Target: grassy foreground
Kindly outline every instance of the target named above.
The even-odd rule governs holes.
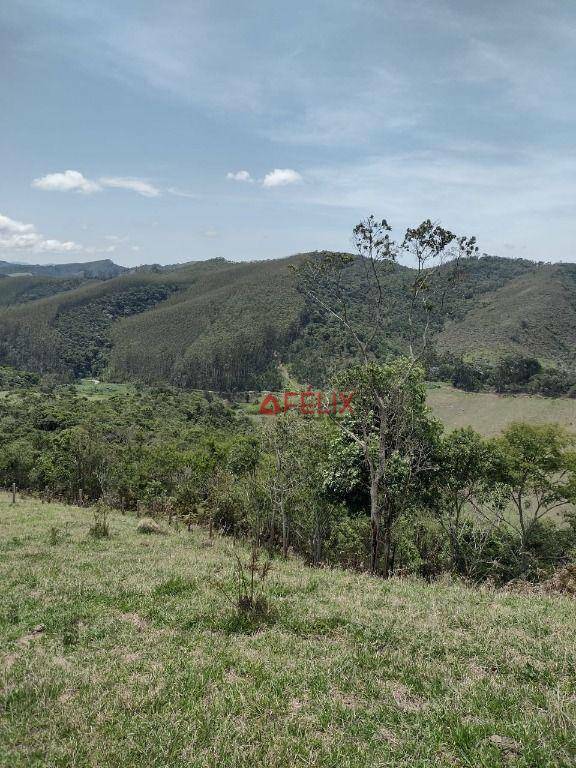
[[[277,616],[260,627],[238,619],[220,586],[231,582],[233,543],[184,530],[160,537],[138,534],[133,516],[111,518],[112,538],[95,540],[88,537],[90,511],[23,500],[13,507],[4,495],[0,502],[0,766],[139,766],[283,766],[402,766],[408,768],[454,766],[573,766],[576,759],[576,613],[574,601],[563,597],[523,596],[446,584],[431,585],[399,580],[386,581],[339,571],[307,569],[295,560],[275,562],[269,588]]]

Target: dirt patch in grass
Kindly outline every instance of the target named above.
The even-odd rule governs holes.
[[[396,682],[391,685],[392,696],[398,708],[407,713],[413,713],[422,711],[428,704],[423,699],[412,692],[405,686],[400,683]]]
[[[141,631],[149,627],[149,624],[146,619],[145,619],[136,613],[124,613],[120,615],[124,621],[128,622]]]
[[[40,637],[45,631],[45,625],[37,625],[28,633],[19,638],[17,642],[20,646],[26,647],[34,640]]]

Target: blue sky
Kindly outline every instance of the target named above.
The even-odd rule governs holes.
[[[461,234],[476,234],[484,252],[546,260],[575,261],[576,197],[576,3],[571,0],[294,0],[284,3],[267,0],[177,0],[148,2],[144,0],[5,0],[0,7],[0,259],[39,263],[111,258],[121,264],[170,263],[222,256],[232,259],[272,258],[312,249],[349,249],[352,226],[369,212],[389,219],[397,231],[430,217]]]

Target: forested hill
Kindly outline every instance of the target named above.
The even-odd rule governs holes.
[[[561,265],[548,265],[529,270],[506,282],[496,290],[486,293],[458,322],[448,321],[437,340],[439,348],[482,359],[491,360],[505,353],[516,353],[537,358],[544,364],[554,365],[570,370],[576,370],[576,265],[565,264]]]
[[[298,380],[319,384],[326,375],[353,355],[353,348],[339,326],[320,315],[298,290],[291,266],[313,254],[304,254],[280,260],[238,263],[218,259],[167,268],[141,269],[107,280],[90,280],[77,284],[29,285],[20,297],[11,277],[0,282],[0,363],[27,370],[77,376],[106,374],[116,380],[138,380],[149,384],[168,383],[184,387],[221,390],[272,388],[279,385],[278,362],[290,364]],[[489,358],[506,351],[526,353],[562,368],[576,370],[576,266],[537,264],[521,260],[484,257],[466,263],[462,278],[432,318],[433,343],[439,350]],[[380,357],[405,350],[411,270],[397,266],[386,274],[384,283],[389,310],[386,331],[377,341],[375,351]],[[364,304],[364,269],[357,258],[347,268],[346,281],[352,315],[358,324],[369,323]],[[34,298],[34,289],[44,298]]]
[[[81,277],[55,277],[24,275],[8,276],[0,276],[0,306],[3,307],[32,301],[76,288],[87,281]]]
[[[49,277],[77,277],[107,279],[128,272],[127,268],[118,265],[108,259],[89,262],[42,265],[32,265],[0,261],[0,275],[33,275]]]

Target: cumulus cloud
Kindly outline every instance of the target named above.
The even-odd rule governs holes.
[[[148,182],[136,178],[114,177],[104,177],[99,179],[99,183],[104,187],[125,189],[133,191],[145,197],[157,197],[161,195],[160,190]]]
[[[65,170],[67,171],[48,174],[33,180],[32,185],[34,188],[46,191],[73,191],[88,194],[102,190],[101,187],[97,182],[87,179],[81,172],[74,170]]]
[[[242,182],[252,182],[253,180],[250,173],[246,170],[240,170],[236,172],[227,172],[226,178],[230,180]]]
[[[303,180],[301,174],[292,169],[275,169],[264,176],[262,184],[264,187],[269,188],[288,185],[301,182]]]
[[[303,181],[301,174],[292,169],[274,169],[265,175],[263,179],[258,179],[258,183],[264,187],[269,188],[290,185],[290,184],[299,183]],[[248,170],[240,170],[236,172],[229,172],[225,175],[227,179],[238,182],[251,183],[255,181]]]
[[[28,233],[34,231],[34,226],[30,224],[26,224],[12,219],[4,215],[0,214],[0,236],[5,236],[8,234],[15,234]]]
[[[34,179],[32,183],[33,188],[45,191],[70,191],[88,194],[101,191],[105,188],[117,188],[130,190],[146,197],[156,197],[160,195],[160,190],[148,182],[137,178],[115,177],[102,177],[96,181],[86,178],[81,172],[74,170],[67,170],[63,172],[53,173]]]
[[[21,222],[0,214],[0,249],[5,250],[30,251],[36,253],[81,251],[84,247],[72,241],[62,241],[55,239],[48,239],[36,231],[34,225]]]

